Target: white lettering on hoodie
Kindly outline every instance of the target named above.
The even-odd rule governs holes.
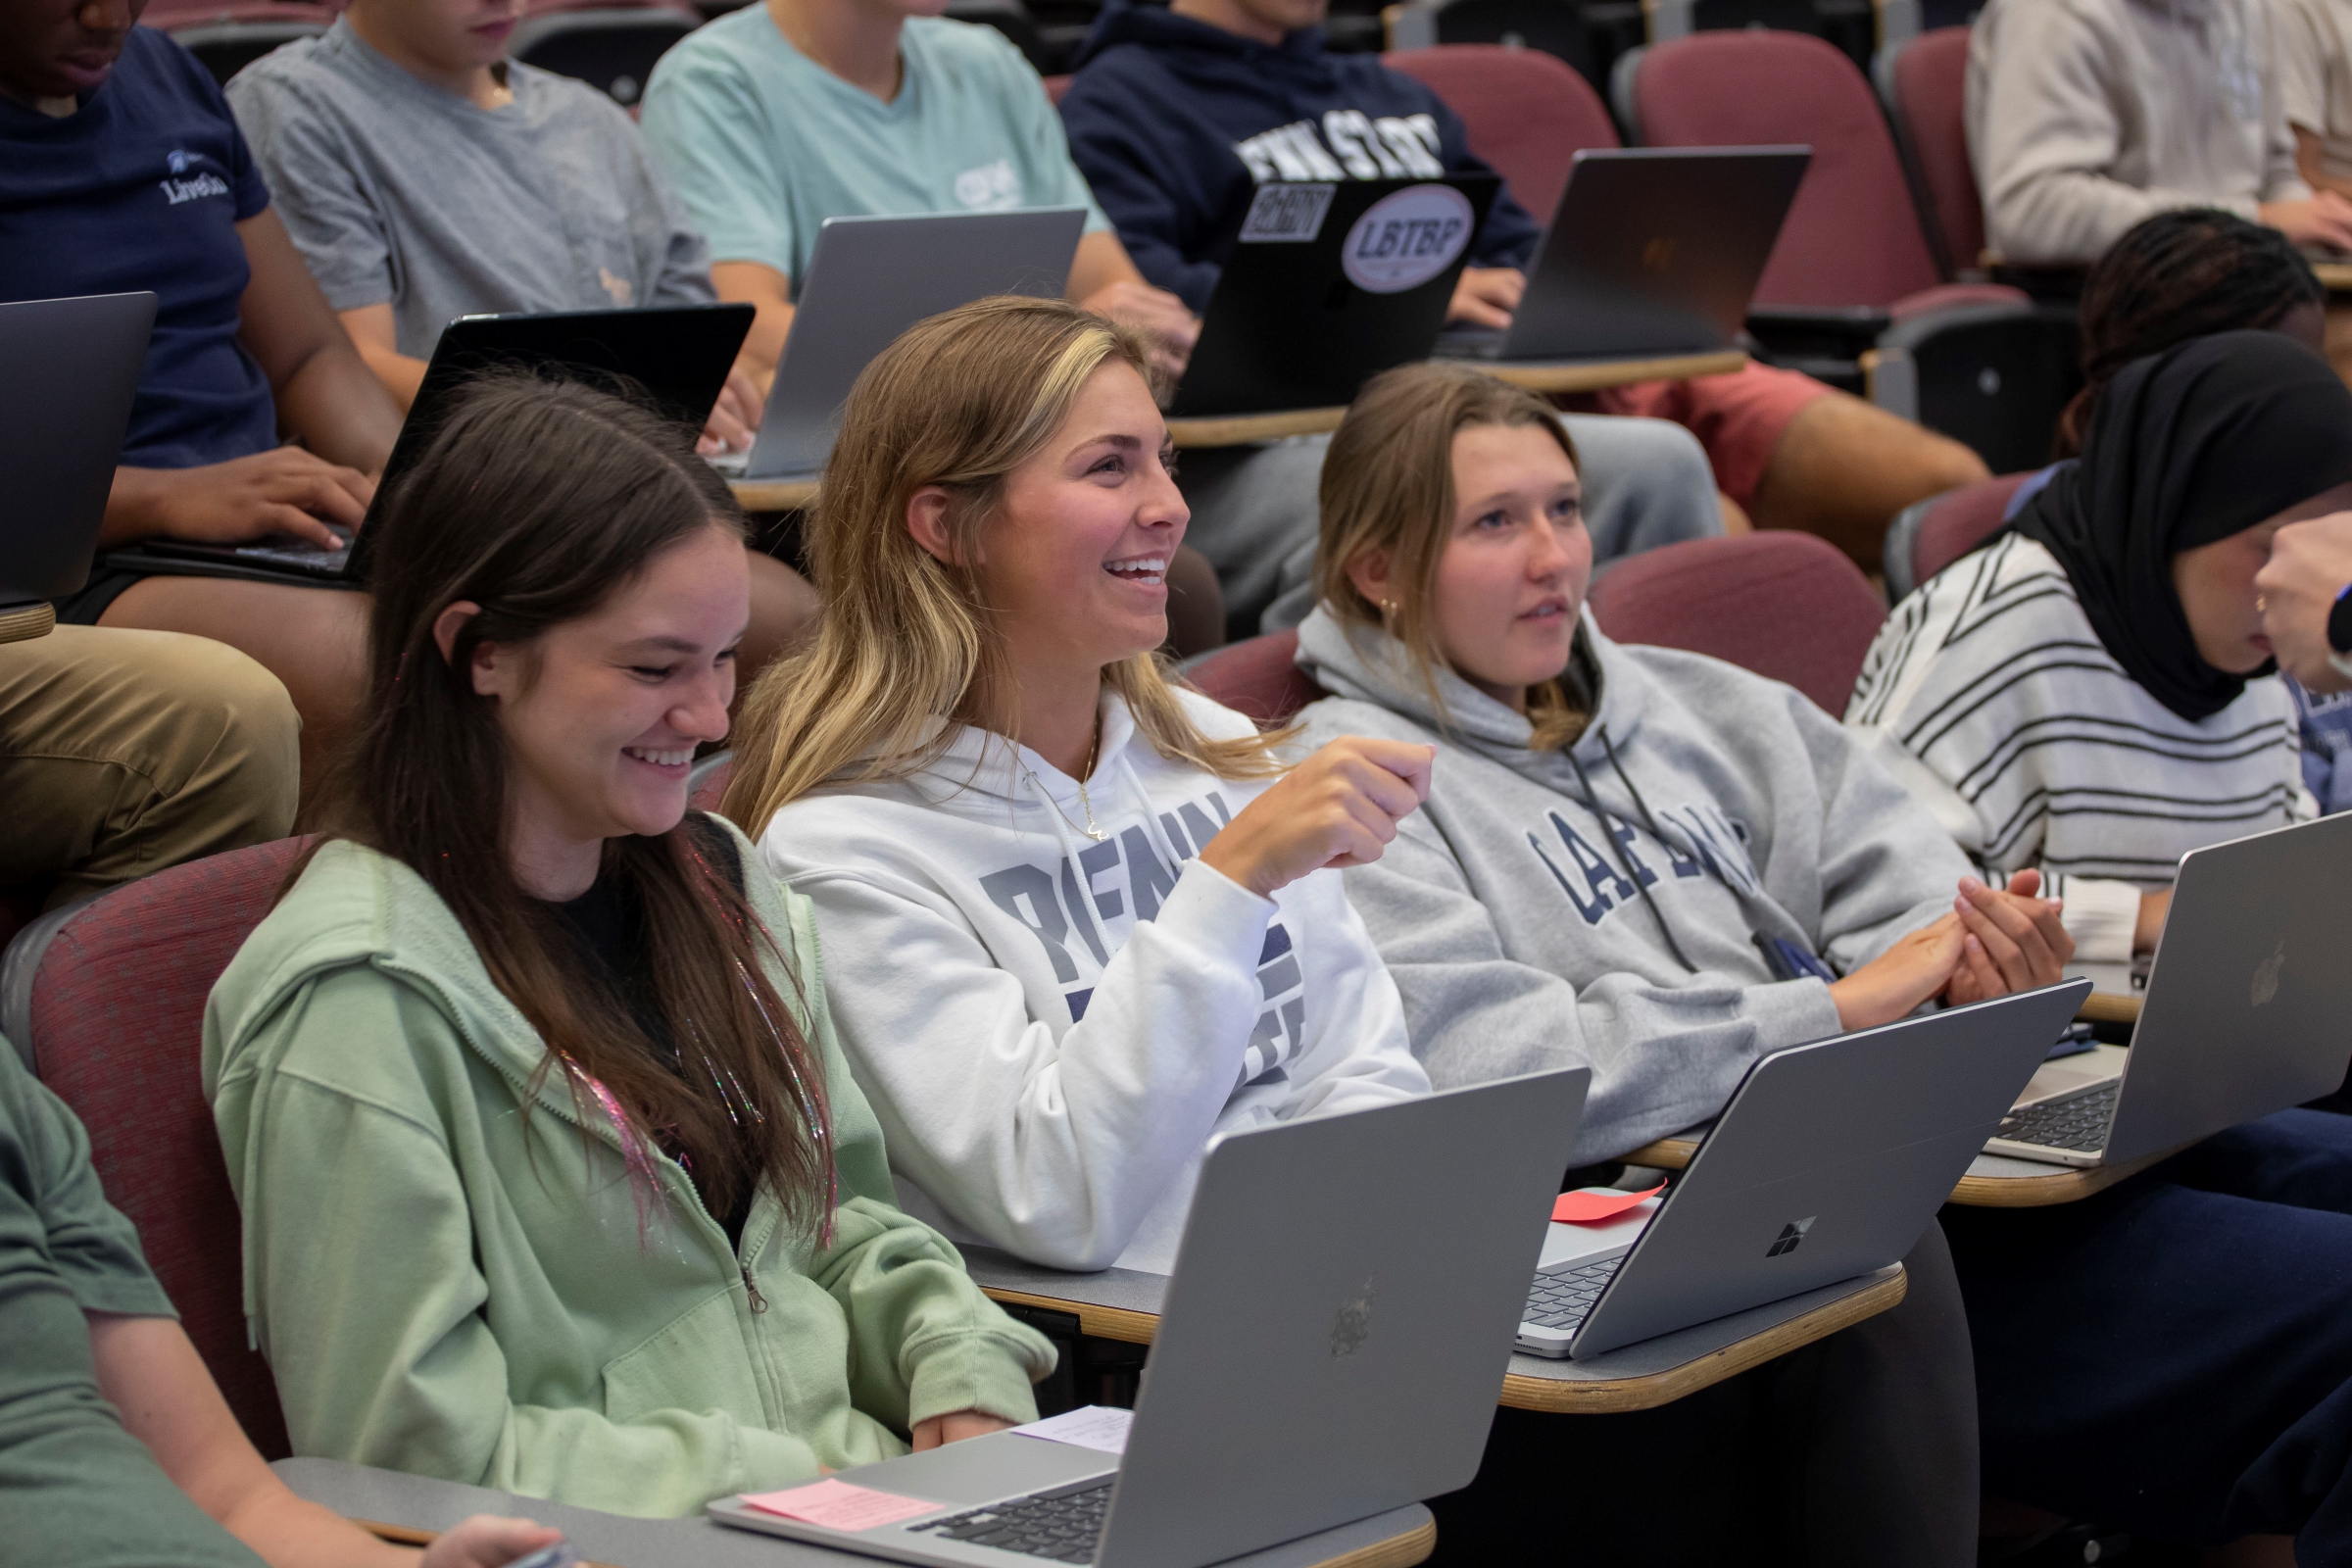
[[[1200,849],[1265,788],[1265,781],[1218,779],[1153,752],[1118,698],[1104,696],[1102,757],[1082,804],[1075,783],[1033,753],[968,727],[917,777],[828,789],[786,807],[763,832],[760,850],[778,874],[814,903],[833,1014],[858,1078],[881,1119],[906,1206],[956,1234],[1057,1267],[1168,1269],[1210,1134],[1412,1098],[1429,1086],[1407,1044],[1400,998],[1334,872],[1313,873],[1262,900],[1198,859]],[[1192,718],[1211,737],[1249,734],[1249,719],[1187,692]],[[1102,839],[1084,832],[1090,808]]]
[[[1435,179],[1444,175],[1441,133],[1434,117],[1426,113],[1403,117],[1371,117],[1354,110],[1331,110],[1322,115],[1319,134],[1316,121],[1304,120],[1271,129],[1237,143],[1234,148],[1257,182],[1418,177]]]

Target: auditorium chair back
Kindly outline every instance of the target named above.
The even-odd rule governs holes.
[[[273,1380],[261,1354],[249,1347],[242,1293],[241,1224],[200,1075],[201,1024],[209,990],[270,906],[307,839],[288,839],[206,858],[154,874],[92,901],[56,929],[32,975],[26,1047],[41,1078],[84,1122],[105,1196],[136,1225],[145,1254],[239,1422],[266,1459],[284,1457],[290,1450]]]
[[[1885,51],[1876,66],[1879,90],[1917,194],[1923,222],[1946,277],[1978,268],[1984,248],[1984,209],[1967,148],[1964,106],[1970,28],[1957,26],[1936,29]]]
[[[1887,306],[1940,283],[1885,120],[1869,83],[1850,59],[1821,38],[1784,30],[1705,31],[1652,45],[1620,63],[1621,110],[1642,145],[1665,147],[1809,145],[1813,158],[1755,293],[1757,304],[1806,307]]]
[[[1595,581],[1589,601],[1601,629],[1618,642],[1676,648],[1712,656],[1794,687],[1832,714],[1841,718],[1870,645],[1886,617],[1886,608],[1869,581],[1843,553],[1813,534],[1776,531],[1671,544],[1622,560]]]
[[[1549,224],[1578,150],[1618,148],[1620,140],[1599,94],[1565,62],[1542,50],[1465,43],[1395,51],[1384,56],[1384,64],[1428,85],[1464,122],[1470,151],[1500,173],[1517,202],[1542,225]]]
[[[1262,726],[1285,724],[1308,704],[1325,695],[1297,665],[1298,633],[1293,629],[1249,639],[1209,654],[1186,669],[1186,680],[1205,696],[1251,718]]]
[[[2031,474],[2019,471],[1957,487],[1905,508],[1889,525],[1883,557],[1888,599],[1898,601],[1986,541],[2001,528],[2009,500]]]

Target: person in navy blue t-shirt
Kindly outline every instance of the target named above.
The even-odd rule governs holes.
[[[133,25],[145,0],[11,0],[0,8],[0,301],[150,290],[159,297],[157,320],[101,534],[102,548],[158,536],[227,542],[282,532],[332,545],[326,522],[357,526],[399,425],[398,409],[355,350],[290,243],[220,89],[202,66],[163,34]],[[102,559],[87,589],[58,607],[65,620],[181,631],[213,637],[249,653],[283,680],[305,719],[305,754],[323,742],[359,694],[366,598],[330,589],[124,571]]]

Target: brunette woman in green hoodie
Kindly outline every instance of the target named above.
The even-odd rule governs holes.
[[[376,520],[368,708],[335,790],[336,826],[213,990],[205,1027],[205,1079],[244,1215],[247,1312],[273,1368],[296,1449],[639,1515],[684,1515],[713,1496],[773,1487],[1026,1420],[1052,1350],[982,1297],[944,1239],[898,1211],[879,1129],[837,1048],[809,906],[775,884],[731,826],[686,808],[695,748],[723,736],[748,601],[738,514],[684,431],[582,387],[496,379],[470,392]]]

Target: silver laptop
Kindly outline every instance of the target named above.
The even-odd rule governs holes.
[[[1810,161],[1810,148],[1798,145],[1697,149],[1589,149],[1578,152],[1509,327],[1500,332],[1459,328],[1442,340],[1443,352],[1457,357],[1544,361],[1711,352],[1732,347],[1744,324],[1752,297]]]
[[[2091,989],[2077,980],[1783,1050],[1756,1061],[1651,1220],[1631,1244],[1585,1255],[1537,1273],[1517,1348],[1533,1355],[1583,1358],[1885,1268],[1907,1253]]]
[[[1582,1066],[1214,1139],[1196,1191],[1123,1457],[1008,1431],[849,1471],[845,1483],[936,1507],[861,1530],[827,1529],[723,1498],[708,1510],[724,1523],[906,1562],[1004,1567],[1042,1559],[1127,1568],[1196,1568],[1375,1515],[1468,1484],[1479,1466],[1527,1285],[1581,1112],[1591,1073]]]
[[[2343,1082],[2352,1050],[2352,925],[2343,901],[2352,881],[2352,814],[2327,817],[2193,851],[2183,858],[2129,1052],[2119,1072],[2018,1104],[1985,1152],[2081,1167],[2130,1160],[2190,1142],[2328,1094]]]
[[[147,351],[158,299],[150,292],[0,303],[0,365],[10,372],[0,382],[0,474],[6,474],[6,500],[0,503],[0,608],[59,599],[85,586]]]
[[[997,293],[1060,298],[1083,228],[1086,210],[1074,207],[1000,213],[827,219],[820,229],[754,446],[740,457],[713,461],[730,478],[768,479],[816,476],[829,457],[842,406],[865,366],[908,328],[927,318]]]

